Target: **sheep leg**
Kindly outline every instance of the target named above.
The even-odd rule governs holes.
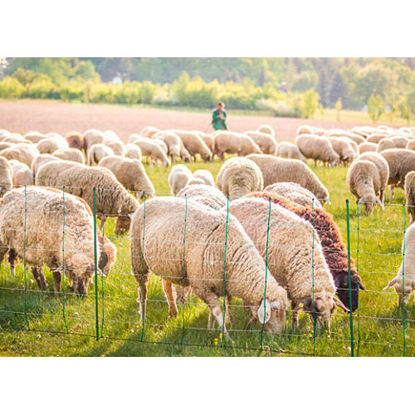
[[[299,325],[299,317],[300,303],[295,301],[293,301],[291,302],[292,312],[292,325],[293,329],[297,329]]]
[[[32,273],[40,289],[40,290],[44,291],[47,289],[48,285],[45,277],[40,267],[31,267]]]
[[[11,278],[14,278],[15,276],[15,265],[17,257],[17,254],[15,250],[14,249],[10,249],[9,252],[8,259],[10,266],[10,274]],[[3,259],[4,253],[2,257],[1,255],[1,260]],[[8,250],[4,251],[7,252],[7,251]]]
[[[139,293],[138,300],[140,304],[140,317],[143,322],[144,322],[146,309],[147,291],[147,287],[149,279],[148,271],[138,276],[136,276],[136,278],[139,284],[138,295]]]
[[[225,310],[225,322],[228,326],[232,321],[232,315],[231,304],[232,296],[228,294],[227,294],[225,298],[226,309]]]
[[[169,313],[169,317],[176,317],[178,313],[176,302],[173,290],[172,284],[171,282],[164,279],[162,281],[163,290],[168,303]]]
[[[394,196],[394,191],[395,187],[394,185],[390,185],[390,200],[392,203]]]
[[[52,272],[54,285],[54,290],[56,293],[60,293],[61,291],[61,273],[58,271],[54,271]]]

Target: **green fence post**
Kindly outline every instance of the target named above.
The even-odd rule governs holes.
[[[62,274],[61,284],[62,290],[62,316],[64,323],[66,332],[69,333],[66,317],[66,306],[65,283],[66,266],[65,259],[65,222],[66,220],[65,215],[66,211],[65,202],[65,189],[63,186],[62,193],[62,200],[63,218],[62,223],[63,221],[62,238],[62,269],[63,267]]]
[[[102,338],[103,336],[103,332],[105,317],[104,293],[104,277],[103,270],[101,270],[101,324],[101,333],[100,337]],[[100,248],[100,255],[102,258],[103,251],[105,231],[105,189],[102,189],[103,213],[102,211],[102,242]]]
[[[95,299],[95,316],[96,336],[96,340],[99,340],[99,319],[98,284],[98,266],[97,243],[97,221],[96,198],[96,190],[94,186],[93,191],[93,208],[94,230],[94,277]]]
[[[312,200],[312,303],[313,305],[311,314],[313,319],[313,355],[315,355],[316,351],[316,317],[317,317],[314,312],[314,276],[315,266],[314,262],[315,262],[314,256],[315,244],[315,238],[314,217],[314,197]]]
[[[187,193],[185,196],[185,204],[184,227],[184,234],[182,254],[182,327],[181,344],[182,346],[184,341],[185,327],[185,252],[186,238],[187,220],[188,208],[188,204]]]
[[[25,184],[24,189],[25,187],[25,192],[24,219],[24,227],[23,250],[23,254],[24,276],[24,310],[25,322],[28,328],[29,328],[28,312],[28,304],[27,281],[27,277],[26,258],[26,254],[27,232],[27,187]]]
[[[403,256],[402,263],[402,294],[401,292],[402,298],[401,300],[402,314],[403,340],[403,351],[402,353],[405,358],[406,352],[406,320],[405,297],[405,256],[406,243],[405,239],[406,225],[406,213],[405,204],[403,204],[403,239],[402,256]]]
[[[261,351],[263,348],[263,337],[265,324],[266,314],[266,292],[267,288],[268,266],[268,258],[269,236],[270,219],[271,215],[271,198],[269,198],[268,216],[267,221],[266,241],[265,254],[265,274],[264,295],[264,321],[263,319],[260,335]]]
[[[358,202],[356,203],[357,221],[357,227],[356,248],[356,267],[357,275],[359,275],[359,248],[360,226],[360,206]],[[358,307],[356,312],[357,322],[357,335],[358,335],[356,351],[356,356],[359,357],[360,353],[360,342],[361,338],[360,331],[360,306],[358,302]],[[359,302],[359,286],[357,289],[357,298]]]
[[[226,257],[227,253],[228,233],[229,211],[229,195],[227,198],[227,209],[225,227],[225,233],[224,254],[224,280],[223,291],[224,311],[223,315],[222,334],[221,345],[223,346],[225,343],[225,319],[227,310],[226,305]]]
[[[145,261],[144,257],[145,247],[145,230],[146,210],[146,198],[144,198],[143,207],[143,222],[142,243],[142,278],[144,278],[145,268]],[[146,308],[142,306],[141,313],[142,325],[140,337],[140,341],[143,341],[144,337],[145,327],[145,318]]]
[[[346,199],[346,208],[347,230],[347,242],[348,264],[348,274],[349,296],[350,319],[350,334],[351,352],[351,356],[354,357],[354,336],[353,321],[352,304],[352,300],[351,269],[350,246],[350,222],[349,205],[349,201],[350,200]]]

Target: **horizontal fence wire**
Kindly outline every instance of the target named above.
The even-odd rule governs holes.
[[[271,198],[266,220],[246,221],[243,226],[263,227],[266,233],[262,243],[255,244],[248,239],[240,248],[254,247],[264,254],[263,318],[247,329],[244,322],[258,311],[258,305],[245,304],[237,298],[229,303],[226,297],[237,283],[241,292],[249,290],[251,280],[233,281],[229,273],[234,266],[242,266],[247,260],[227,255],[229,208],[229,198],[223,209],[225,222],[189,218],[187,213],[189,197],[185,196],[184,234],[170,233],[164,243],[173,249],[153,255],[145,250],[148,243],[146,209],[146,198],[141,201],[144,213],[141,240],[142,248],[138,255],[132,255],[122,248],[109,275],[104,275],[100,267],[100,260],[106,254],[102,237],[117,244],[120,239],[130,237],[110,234],[105,226],[110,217],[105,211],[107,188],[92,188],[91,220],[93,236],[92,268],[91,279],[93,290],[79,298],[76,292],[77,284],[74,274],[79,274],[86,269],[67,259],[83,252],[83,248],[67,243],[72,231],[68,223],[67,200],[70,196],[70,189],[62,188],[62,228],[38,227],[32,223],[27,195],[30,186],[24,186],[24,212],[23,229],[5,226],[3,232],[17,235],[13,246],[5,247],[17,251],[16,278],[7,278],[7,265],[15,267],[16,259],[5,257],[0,278],[0,330],[10,332],[44,332],[54,334],[83,336],[103,340],[112,340],[184,347],[212,347],[250,352],[317,356],[360,356],[366,347],[369,355],[373,347],[383,349],[378,353],[413,354],[415,346],[408,335],[415,320],[415,315],[405,302],[405,281],[415,280],[415,270],[405,265],[415,254],[405,249],[406,214],[407,205],[385,202],[385,209],[400,209],[403,221],[403,228],[367,226],[360,212],[361,204],[351,214],[348,201],[331,201],[345,210],[340,228],[344,236],[343,246],[325,250],[320,244],[319,234],[332,229],[314,222],[316,208],[312,202],[312,237],[310,241],[311,259],[305,270],[304,281],[308,281],[313,304],[311,310],[303,309],[299,328],[290,328],[292,310],[275,306],[275,312],[287,311],[287,321],[284,331],[277,334],[267,334],[267,319],[270,314],[266,299],[269,294],[269,270],[281,267],[281,258],[273,257],[272,252],[294,252],[299,247],[292,241],[275,242],[271,226],[276,220],[271,213]],[[347,264],[341,267],[331,266],[329,271],[346,273],[346,286],[337,287],[337,294],[346,294],[345,306],[353,309],[353,269],[371,286],[357,294],[358,301],[364,301],[352,314],[339,310],[331,316],[331,331],[317,325],[318,313],[315,308],[320,283],[317,277],[320,265],[316,265],[316,255],[347,255]],[[141,261],[144,276],[147,261],[156,261],[160,258],[180,270],[180,275],[169,277],[174,283],[172,288],[160,283],[156,273],[152,273],[148,290],[147,307],[141,308],[131,291],[139,287],[129,266],[131,261]],[[222,251],[222,257],[209,258],[209,266],[222,266],[223,276],[203,275],[202,268],[207,259],[189,256],[187,246],[202,247],[207,243],[203,240],[188,240],[186,230],[202,228],[206,225],[225,225],[222,240],[209,241],[210,249]],[[215,324],[217,311],[188,288],[188,268],[200,267],[201,272],[192,277],[192,283],[205,282],[220,287],[217,295],[223,299],[218,327],[204,325],[206,316]],[[377,275],[396,277],[400,264],[402,268],[402,300],[397,308],[382,312],[382,301],[396,301],[397,293],[393,290],[374,289],[370,279]],[[61,273],[60,290],[54,286],[42,292],[33,285],[39,282],[36,276],[32,280],[30,268],[34,266],[49,279],[49,274]],[[391,233],[399,243],[375,251],[366,247],[366,239],[375,233]],[[380,337],[364,331],[368,323],[393,331],[392,336]],[[34,264],[32,258],[37,255],[61,258],[58,264]],[[279,224],[279,232],[293,233],[305,223],[300,221],[289,225]],[[166,313],[173,310],[162,296],[163,290],[167,298],[172,297],[179,308],[169,320]],[[52,239],[55,234],[57,243],[52,245],[33,244],[33,238]],[[380,272],[376,265],[379,260],[393,262]],[[102,211],[98,213],[96,200],[99,193],[102,202]],[[230,323],[231,314],[235,314],[239,321]],[[368,313],[367,306],[373,302],[372,314]],[[398,341],[397,330],[401,330],[402,341]],[[172,254],[178,246],[181,255]],[[127,218],[129,215],[114,215]]]

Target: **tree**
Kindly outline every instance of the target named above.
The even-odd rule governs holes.
[[[384,106],[382,98],[378,95],[370,95],[369,99],[368,100],[367,107],[368,113],[373,122],[376,123],[380,118],[384,111]]]
[[[342,102],[341,98],[338,98],[335,105],[336,113],[336,120],[339,121],[340,121],[340,115],[342,108]]]
[[[315,113],[318,108],[319,104],[319,95],[315,90],[311,89],[304,94],[303,99],[301,106],[301,110],[303,118],[311,118]]]
[[[410,125],[410,122],[412,118],[412,110],[410,105],[406,96],[404,96],[398,101],[397,106],[397,107],[402,118],[406,120],[408,125]]]

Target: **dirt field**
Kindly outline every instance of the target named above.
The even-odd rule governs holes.
[[[44,133],[53,131],[63,134],[73,130],[83,131],[89,128],[108,129],[114,130],[122,139],[126,139],[130,134],[139,132],[144,126],[151,125],[164,129],[173,128],[194,129],[211,132],[210,119],[210,112],[203,113],[143,108],[136,108],[95,104],[73,104],[59,102],[24,100],[22,101],[10,102],[4,101],[0,102],[0,129],[4,128],[14,132],[24,133],[30,130],[34,130]],[[265,123],[272,125],[276,129],[278,141],[294,140],[297,127],[303,124],[316,125],[325,128],[349,128],[357,124],[349,122],[327,122],[311,120],[257,116],[234,116],[231,109],[228,113],[228,128],[235,131],[244,131],[257,128],[260,124]]]

